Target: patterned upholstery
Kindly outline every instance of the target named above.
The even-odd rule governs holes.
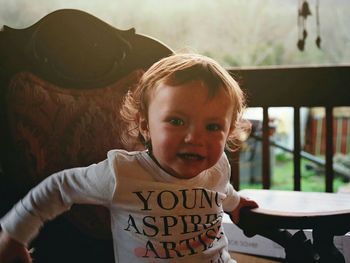
[[[17,168],[17,180],[21,180],[35,184],[54,172],[71,167],[85,166],[105,159],[107,151],[114,148],[125,148],[120,139],[120,119],[119,112],[122,100],[127,91],[134,86],[142,75],[143,70],[135,70],[115,83],[107,87],[95,89],[67,89],[53,85],[28,72],[21,72],[15,75],[10,82],[6,100],[9,124],[14,143],[14,151],[18,153]],[[104,237],[109,234],[109,214],[100,207],[79,205],[69,212],[69,218],[80,228],[96,237]]]

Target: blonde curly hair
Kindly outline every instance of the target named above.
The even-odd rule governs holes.
[[[242,115],[245,108],[245,97],[243,92],[238,84],[225,69],[214,60],[206,56],[195,54],[175,54],[164,58],[154,64],[144,73],[135,89],[128,92],[126,96],[120,113],[123,121],[124,121],[121,136],[125,145],[134,145],[138,143],[146,143],[139,131],[139,115],[147,119],[148,109],[154,90],[162,83],[172,86],[181,85],[196,80],[200,80],[208,89],[210,97],[214,97],[222,88],[230,98],[234,106],[233,110],[230,133],[227,140],[226,147],[229,150],[235,150],[250,131],[250,123],[242,120]]]

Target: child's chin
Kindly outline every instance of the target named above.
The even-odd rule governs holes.
[[[200,171],[178,171],[174,176],[178,178],[185,179],[190,179],[195,177],[199,175],[202,171],[203,170],[198,170]]]

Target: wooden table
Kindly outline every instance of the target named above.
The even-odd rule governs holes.
[[[281,259],[277,259],[269,258],[261,256],[245,254],[245,253],[234,252],[230,252],[231,257],[237,261],[239,263],[280,263],[284,261]]]
[[[239,225],[247,236],[252,236],[259,234],[272,240],[284,247],[286,254],[286,262],[301,263],[317,262],[322,263],[344,263],[345,261],[343,256],[334,245],[333,239],[335,235],[343,235],[350,231],[350,194],[343,194],[289,191],[267,190],[246,190],[240,191],[240,194],[254,200],[259,204],[259,208],[250,210],[246,209],[242,210],[241,219]],[[303,231],[305,229],[311,229],[312,233],[313,241],[307,239]],[[294,234],[290,234],[289,229],[299,230]]]

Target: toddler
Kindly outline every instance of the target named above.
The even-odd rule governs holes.
[[[175,54],[159,61],[146,71],[135,89],[127,94],[121,112],[125,125],[123,137],[126,142],[132,144],[138,139],[146,146],[146,150],[130,152],[118,149],[109,151],[105,161],[82,168],[67,169],[52,175],[35,187],[0,220],[3,231],[0,235],[0,262],[5,263],[15,261],[15,255],[25,262],[31,262],[30,256],[26,248],[28,244],[38,233],[44,222],[53,218],[67,210],[74,204],[97,204],[105,206],[110,210],[115,262],[209,262],[234,262],[228,251],[228,242],[222,226],[223,212],[228,213],[236,224],[239,220],[239,210],[243,207],[258,207],[255,202],[239,196],[230,183],[230,168],[228,160],[224,152],[225,148],[234,150],[244,129],[241,117],[244,106],[244,96],[239,86],[223,67],[213,60],[204,56],[192,54]]]

